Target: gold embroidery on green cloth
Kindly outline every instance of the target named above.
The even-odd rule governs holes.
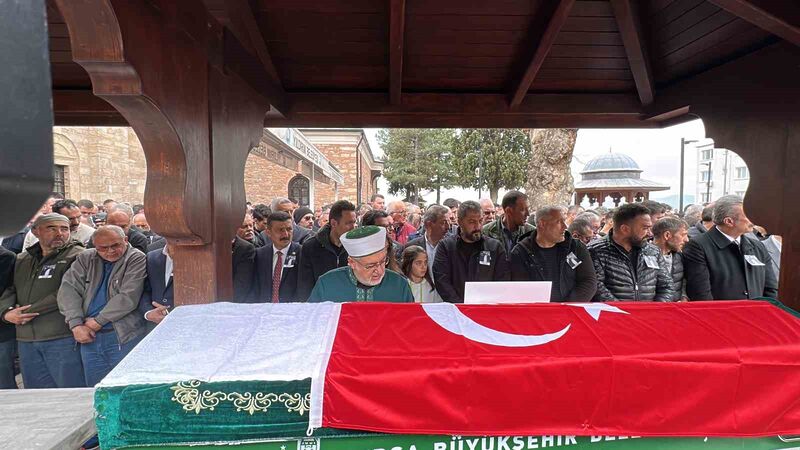
[[[246,412],[252,415],[257,412],[267,413],[273,402],[281,402],[288,412],[296,412],[301,416],[310,409],[311,394],[285,393],[280,394],[259,392],[254,393],[250,392],[240,393],[236,392],[226,393],[221,391],[213,392],[199,389],[202,383],[198,380],[191,380],[178,383],[169,389],[175,391],[171,400],[182,405],[184,411],[198,413],[204,410],[214,411],[221,401],[231,401],[237,412]]]
[[[245,411],[252,415],[256,412],[267,412],[273,401],[278,401],[278,395],[271,393],[266,393],[258,392],[254,394],[247,392],[242,394],[235,392],[228,394],[228,400],[232,400],[237,412]]]
[[[215,407],[222,401],[225,401],[228,396],[222,392],[212,392],[208,390],[200,391],[198,388],[202,382],[196,380],[192,380],[187,382],[180,382],[170,389],[175,391],[172,400],[182,405],[184,410],[188,412],[193,411],[197,414],[204,410],[214,411]]]

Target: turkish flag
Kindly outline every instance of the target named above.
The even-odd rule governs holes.
[[[800,319],[763,300],[679,303],[619,302],[611,304],[583,304],[487,305],[344,303],[325,375],[322,426],[394,433],[476,435],[625,435],[648,436],[761,436],[800,433]]]

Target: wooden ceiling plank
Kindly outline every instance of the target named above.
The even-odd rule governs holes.
[[[611,0],[612,5],[633,76],[642,105],[648,106],[653,103],[655,94],[654,81],[649,59],[643,42],[641,25],[636,5],[630,0]]]
[[[390,37],[389,64],[390,68],[389,75],[390,104],[401,104],[402,81],[403,73],[404,34],[405,26],[405,0],[390,0]]]
[[[770,2],[755,2],[751,0],[709,0],[710,2],[736,16],[795,45],[800,46],[800,26],[796,22],[791,22],[787,18],[768,9]]]
[[[229,19],[229,24],[228,26],[239,41],[244,43],[249,42],[270,80],[275,85],[282,88],[282,83],[263,36],[256,20],[254,12],[249,0],[227,0],[225,3]]]
[[[568,19],[570,11],[576,0],[557,0],[557,4],[543,31],[539,35],[541,36],[535,51],[524,72],[520,80],[516,84],[512,92],[510,103],[510,108],[516,108],[521,104],[555,41],[559,32]],[[534,32],[533,35],[539,34]]]

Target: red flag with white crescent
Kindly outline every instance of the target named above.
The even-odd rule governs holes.
[[[800,433],[800,319],[769,302],[758,301],[721,301],[685,303],[620,302],[609,304],[480,305],[351,303],[342,305],[323,378],[322,426],[394,433],[474,435],[625,435],[648,436],[759,436]]]

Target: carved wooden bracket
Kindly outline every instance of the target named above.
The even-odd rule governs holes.
[[[114,106],[132,126],[141,141],[147,161],[146,210],[153,229],[177,246],[175,256],[176,303],[195,303],[231,298],[231,241],[244,213],[244,167],[249,150],[257,145],[262,134],[264,116],[271,106],[235,69],[242,56],[242,46],[209,15],[202,3],[182,0],[133,1],[125,0],[56,0],[69,30],[74,60],[86,69],[91,78],[94,93]],[[228,51],[236,53],[225,58]]]

